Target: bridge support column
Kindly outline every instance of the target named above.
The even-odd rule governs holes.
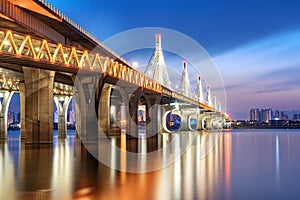
[[[98,116],[99,120],[98,118],[99,129],[102,129],[100,130],[99,131],[99,137],[102,130],[103,134],[107,135],[109,134],[110,126],[110,100],[111,86],[107,84],[103,88],[101,94],[100,102],[99,103]]]
[[[20,101],[20,116],[21,114],[20,119],[21,127],[20,134],[21,140],[24,140],[26,135],[25,117],[25,86],[24,82],[20,82],[22,83],[19,83]]]
[[[26,144],[34,144],[53,143],[53,88],[54,78],[55,72],[46,70],[36,69],[27,67],[23,67],[24,76],[25,84],[25,116],[26,138],[25,140]]]
[[[128,108],[129,113],[127,122],[129,121],[131,122],[127,124],[127,130],[130,134],[132,136],[137,138],[138,136],[139,138],[138,125],[139,127],[138,120],[138,110],[140,103],[140,98],[142,94],[142,90],[141,88],[137,88],[134,92],[131,93],[131,97],[129,99],[129,110]]]
[[[7,138],[7,115],[9,104],[14,92],[6,91],[2,92],[0,92],[0,97],[1,101],[0,108],[0,139],[4,139]]]
[[[161,132],[162,126],[161,127],[162,121],[162,106],[160,105],[161,97],[156,95],[152,96],[146,96],[147,99],[148,97],[149,105],[147,105],[149,114],[148,112],[147,116],[149,117],[147,125],[147,136],[150,137],[156,135]]]
[[[97,84],[101,76],[92,76],[89,74],[84,74],[82,71],[82,74],[78,74],[74,82],[76,88],[78,93],[74,96],[76,101],[76,128],[78,132],[82,142],[98,142],[98,124],[96,112],[95,95],[97,89]]]
[[[64,139],[66,138],[67,128],[67,111],[71,98],[72,97],[66,96],[60,96],[58,95],[54,97],[54,101],[56,105],[58,112],[58,137]]]

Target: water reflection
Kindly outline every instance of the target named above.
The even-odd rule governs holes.
[[[51,184],[51,191],[52,189],[51,195],[52,199],[56,199],[60,198],[67,199],[71,199],[72,197],[73,192],[71,187],[68,186],[72,185],[72,183],[74,180],[74,168],[73,170],[75,160],[77,155],[76,148],[76,137],[72,136],[68,136],[67,141],[63,142],[58,142],[56,145],[54,142],[53,149],[53,161]]]
[[[13,199],[15,194],[14,195],[14,190],[16,187],[16,185],[14,173],[14,165],[13,160],[9,154],[8,147],[8,145],[7,144],[3,144],[1,145],[0,160],[0,167],[1,165],[0,172],[0,177],[1,175],[0,184],[0,199]]]
[[[276,156],[276,166],[275,164],[276,170],[276,178],[277,190],[281,189],[280,188],[280,158],[279,151],[280,153],[279,144],[279,138],[277,134],[276,137],[276,150],[275,148]]]
[[[171,149],[161,152],[161,160],[168,160],[170,156],[179,153],[180,146],[190,143],[190,147],[171,165],[156,171],[140,174],[128,173],[114,170],[98,162],[84,147],[74,135],[64,140],[58,140],[54,145],[37,147],[31,146],[26,146],[18,140],[8,140],[0,144],[0,199],[145,199],[250,199],[299,198],[298,186],[300,185],[300,161],[298,153],[300,149],[300,135],[295,131],[280,133],[271,131],[253,132],[242,131],[234,132],[206,132],[175,134],[162,134],[162,145],[167,145],[170,141],[174,142]],[[121,153],[112,154],[110,158],[111,165],[119,165],[124,169],[128,168],[132,162],[126,156],[125,150],[130,142],[126,138],[126,134],[122,132],[121,137],[111,138],[111,145],[120,145]],[[144,166],[151,165],[151,162],[141,160]],[[144,146],[151,144],[144,141],[140,141]],[[104,147],[98,150],[108,150],[112,147]],[[137,147],[138,152],[144,149]]]

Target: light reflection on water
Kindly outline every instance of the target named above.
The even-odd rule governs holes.
[[[162,144],[167,144],[164,140],[171,139],[168,137],[177,137],[186,140],[191,140],[191,147],[178,159],[171,165],[160,170],[141,174],[128,173],[111,169],[100,163],[87,152],[75,135],[71,135],[65,140],[56,139],[54,145],[35,147],[25,146],[18,138],[12,137],[0,144],[0,199],[286,199],[299,199],[300,195],[299,189],[300,185],[300,130],[235,130],[221,133],[213,132],[194,133],[197,137],[190,135],[184,137],[179,134],[172,136],[164,134]],[[112,155],[111,162],[119,163],[124,169],[130,162],[121,151],[121,155]],[[121,149],[127,149],[128,143],[124,142],[125,137],[124,132],[120,137],[112,138],[112,143],[118,143]],[[135,148],[141,151],[145,151],[145,140]],[[177,139],[174,145],[174,152],[179,149],[181,140]],[[160,156],[168,158],[168,155],[163,152]],[[140,161],[146,166],[152,163]]]

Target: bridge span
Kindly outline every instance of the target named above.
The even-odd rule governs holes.
[[[7,138],[7,115],[9,103],[12,96],[16,92],[20,93],[21,121],[21,136],[27,144],[38,143],[52,143],[53,137],[53,101],[57,107],[59,115],[59,136],[62,138],[66,137],[66,111],[71,99],[74,98],[76,103],[76,128],[82,138],[95,140],[100,135],[90,130],[93,124],[97,124],[97,130],[107,135],[119,133],[123,128],[132,137],[140,137],[139,126],[145,126],[143,137],[152,137],[164,132],[174,133],[179,131],[210,130],[228,128],[230,124],[230,118],[222,112],[215,96],[212,102],[209,88],[205,102],[202,92],[201,80],[199,77],[197,99],[188,95],[187,73],[183,72],[183,90],[176,92],[167,86],[158,78],[146,75],[136,70],[125,60],[105,46],[51,5],[44,1],[16,1],[0,0],[0,97],[1,101],[0,124],[0,138]],[[184,63],[184,72],[188,68]],[[157,47],[154,51],[162,51]]]

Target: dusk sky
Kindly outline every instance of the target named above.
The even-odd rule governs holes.
[[[158,0],[144,1],[113,0],[109,1],[83,0],[49,0],[52,4],[92,34],[102,41],[116,34],[130,29],[144,27],[161,27],[175,30],[187,35],[202,45],[213,59],[223,78],[225,84],[227,96],[227,112],[235,119],[249,119],[249,109],[256,107],[261,108],[270,108],[282,110],[300,110],[300,88],[300,2],[296,0],[279,1],[275,0],[227,1],[162,1]]]

